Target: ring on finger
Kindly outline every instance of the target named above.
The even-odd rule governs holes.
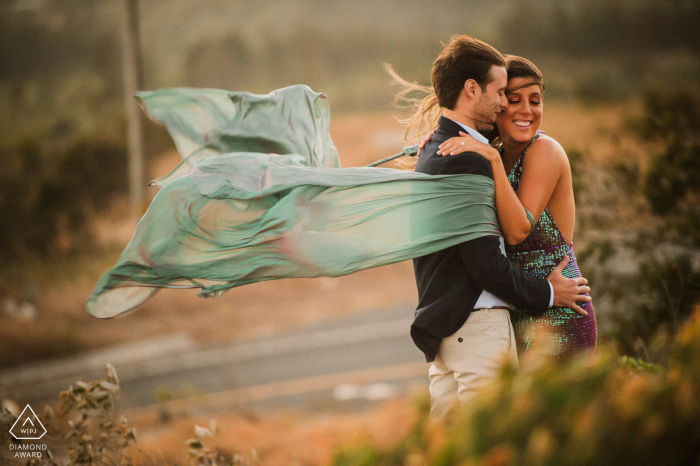
[[[465,144],[466,143],[462,141],[460,144],[463,148]]]

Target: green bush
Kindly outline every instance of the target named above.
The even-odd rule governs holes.
[[[388,462],[388,452],[377,448],[373,455],[381,460],[374,464],[485,465],[558,465],[627,465],[695,465],[700,463],[700,405],[696,402],[700,394],[700,311],[682,328],[673,346],[668,371],[627,358],[621,361],[607,346],[600,347],[595,354],[582,355],[566,365],[536,364],[520,371],[508,366],[502,372],[498,382],[486,388],[445,425],[432,427],[424,421],[417,426],[427,440],[424,448]],[[368,464],[348,461],[353,454],[346,452],[338,456],[335,465]]]
[[[611,316],[613,327],[611,335],[621,353],[640,357],[657,362],[663,363],[667,362],[670,342],[683,323],[693,311],[694,306],[700,303],[700,269],[694,267],[689,256],[682,255],[677,257],[661,260],[652,258],[642,262],[638,273],[618,285],[628,291],[617,298],[616,306],[620,309]],[[635,306],[627,303],[631,293],[644,299]]]
[[[649,140],[660,140],[668,142],[700,142],[700,97],[697,93],[686,90],[650,89],[644,94],[644,115],[640,124],[641,136]]]
[[[664,89],[653,89],[644,94],[644,114],[630,123],[630,127],[649,147],[650,162],[645,172],[633,159],[622,159],[611,166],[615,181],[635,203],[646,201],[652,214],[643,217],[649,226],[631,232],[629,240],[619,243],[622,261],[631,260],[630,266],[638,269],[631,274],[611,271],[604,263],[616,254],[604,245],[613,243],[608,240],[590,244],[579,256],[583,262],[589,260],[589,267],[600,269],[600,276],[593,285],[599,299],[603,296],[611,305],[611,312],[605,314],[608,318],[607,333],[621,353],[663,363],[668,359],[670,342],[680,326],[700,301],[700,270],[691,258],[695,255],[700,244],[700,190],[696,181],[700,178],[700,94],[692,92]],[[626,260],[624,252],[630,253]]]
[[[642,136],[648,140],[662,142],[665,146],[663,151],[653,157],[644,181],[644,193],[654,213],[663,217],[668,227],[668,231],[677,235],[680,240],[699,246],[700,240],[700,163],[700,95],[685,91],[675,92],[648,92],[645,99],[645,115],[640,125]]]
[[[644,192],[655,214],[659,215],[674,214],[674,211],[687,196],[700,193],[700,187],[698,182],[700,175],[700,145],[674,139],[668,143],[665,151],[654,158],[645,181]]]

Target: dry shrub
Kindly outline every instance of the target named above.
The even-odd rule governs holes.
[[[133,452],[137,451],[147,459],[140,463],[160,464],[138,446],[136,438],[136,429],[130,425],[128,419],[120,413],[119,403],[120,383],[115,368],[107,363],[107,378],[86,382],[80,381],[59,394],[60,402],[57,419],[50,406],[46,406],[40,420],[47,430],[46,438],[51,447],[40,458],[28,458],[25,466],[134,466]],[[215,443],[209,446],[204,438],[210,437],[213,443],[217,430],[216,423],[213,419],[208,428],[194,426],[195,437],[185,441],[192,466],[254,466],[259,464],[259,459],[255,450],[249,455],[234,454],[228,456],[220,452]],[[6,408],[0,413],[0,445],[18,441],[10,437],[9,430],[18,418]],[[62,429],[58,426],[58,417],[66,421]],[[61,454],[53,454],[53,448]]]

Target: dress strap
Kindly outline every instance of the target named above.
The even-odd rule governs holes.
[[[530,142],[520,154],[514,164],[510,171],[509,178],[510,179],[513,173],[518,169],[522,162],[523,157],[529,148],[540,135],[545,133],[538,131]],[[502,146],[499,150],[499,153],[503,158],[504,154],[504,149]]]
[[[525,148],[520,156],[522,158],[525,154],[531,145],[537,140],[541,133],[537,132],[536,133],[532,140],[531,141]]]

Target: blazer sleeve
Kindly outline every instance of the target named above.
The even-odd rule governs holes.
[[[510,262],[500,251],[500,242],[498,236],[485,236],[461,244],[457,246],[466,269],[468,273],[478,287],[491,293],[520,309],[532,314],[540,314],[547,311],[549,304],[551,291],[546,279],[536,277],[520,269]]]
[[[466,269],[477,286],[512,304],[517,308],[533,314],[540,314],[547,311],[550,302],[551,288],[545,279],[536,277],[522,270],[511,263],[502,253],[500,249],[500,241],[498,236],[485,236],[461,244],[457,246]],[[438,161],[437,174],[479,174],[493,179],[493,173],[489,162],[482,156],[475,153],[468,152],[454,156],[446,156]]]

